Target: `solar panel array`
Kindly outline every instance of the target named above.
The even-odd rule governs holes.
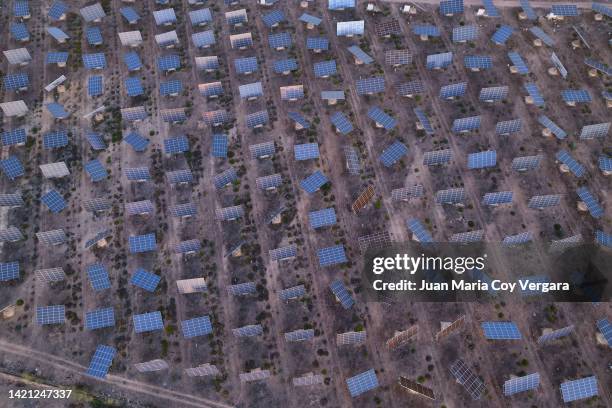
[[[133,317],[134,328],[136,333],[142,333],[146,332],[162,330],[163,328],[163,324],[161,312],[157,311],[141,314],[134,314]]]
[[[36,320],[37,324],[42,325],[63,324],[65,321],[65,305],[54,305],[50,306],[36,306]]]
[[[592,376],[562,383],[560,387],[563,401],[566,403],[588,398],[599,394],[597,380],[595,376]]]
[[[481,326],[484,332],[485,337],[490,340],[518,340],[522,338],[522,336],[516,324],[512,322],[483,322]]]
[[[10,281],[18,279],[20,275],[19,262],[14,261],[12,262],[0,263],[0,282]]]
[[[204,316],[200,317],[194,318],[182,321],[181,324],[183,335],[186,338],[193,338],[213,333],[212,332],[212,324],[209,316]]]
[[[116,353],[116,349],[112,347],[103,345],[98,345],[94,354],[90,362],[90,364],[85,374],[98,378],[105,378],[112,364],[112,361]]]
[[[574,330],[574,326],[571,325],[566,327],[559,329],[551,331],[542,335],[538,338],[537,343],[541,345],[567,336],[571,334]]]
[[[556,159],[560,162],[567,166],[572,173],[577,177],[582,177],[585,172],[585,168],[580,164],[565,150],[560,150],[556,155]]]
[[[95,330],[107,327],[115,327],[115,321],[114,310],[111,306],[110,308],[104,308],[96,309],[92,311],[86,312],[85,317],[85,330]]]
[[[408,148],[404,144],[399,141],[395,141],[395,142],[385,149],[379,158],[385,167],[391,167],[396,163],[404,156],[408,154]]]
[[[450,370],[451,373],[455,378],[459,384],[463,385],[470,395],[473,400],[479,400],[484,392],[486,387],[480,378],[474,374],[464,362],[460,358],[451,365]]]
[[[379,381],[373,368],[369,370],[349,378],[348,377],[346,381],[351,397],[356,397],[368,391],[375,389],[379,387]]]
[[[509,396],[518,393],[538,388],[540,381],[540,374],[538,373],[531,374],[519,377],[513,378],[505,382],[503,388],[505,396]]]
[[[579,197],[586,205],[591,215],[595,218],[600,218],[604,215],[604,211],[600,204],[587,187],[581,187],[576,190]]]
[[[341,280],[334,280],[330,285],[330,289],[336,298],[341,304],[343,308],[348,310],[353,306],[355,302],[344,284]]]

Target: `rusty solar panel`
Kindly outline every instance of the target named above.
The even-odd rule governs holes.
[[[404,388],[408,389],[410,392],[415,393],[430,399],[434,400],[435,398],[433,390],[420,384],[405,377],[401,376],[399,378],[399,385]]]
[[[466,316],[464,314],[453,322],[447,327],[439,331],[435,336],[435,340],[438,341],[443,338],[446,337],[454,332],[460,328],[464,325]]]
[[[362,209],[371,201],[374,196],[375,192],[374,187],[370,185],[362,192],[352,205],[352,209],[354,213],[358,213]]]
[[[414,325],[404,331],[398,332],[391,338],[386,342],[387,348],[393,350],[398,348],[404,345],[414,338],[415,338],[418,333],[418,326]]]

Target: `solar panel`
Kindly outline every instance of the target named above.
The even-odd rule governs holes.
[[[112,347],[103,345],[98,345],[87,370],[85,374],[98,378],[105,378],[111,365],[112,365],[112,361],[116,353],[116,349]]]
[[[47,109],[55,119],[64,119],[68,117],[70,115],[61,104],[57,103],[53,102],[55,103],[49,103],[45,105]]]
[[[328,50],[329,48],[329,41],[327,38],[323,37],[307,37],[306,41],[306,45],[307,49],[312,50],[319,51]]]
[[[228,25],[240,25],[247,22],[248,20],[247,13],[246,9],[241,9],[239,10],[229,11],[225,13],[225,15],[226,21]]]
[[[95,3],[95,4],[81,8],[80,13],[86,22],[95,22],[101,20],[106,15],[100,3]]]
[[[329,247],[323,248],[318,250],[317,253],[320,267],[325,267],[339,264],[344,263],[349,261],[346,257],[344,247],[343,245],[337,245]]]
[[[13,156],[9,156],[5,159],[0,160],[0,167],[5,175],[12,180],[16,178],[24,175],[25,171],[23,166],[17,157]]]
[[[586,205],[591,215],[595,218],[601,218],[604,214],[604,210],[593,195],[588,189],[587,187],[581,187],[577,189],[577,193],[580,198]]]
[[[384,77],[380,76],[366,78],[362,79],[358,79],[355,84],[358,95],[369,95],[377,93],[385,92],[385,81]]]
[[[463,203],[466,197],[466,193],[464,188],[453,188],[445,190],[440,190],[436,192],[436,202],[440,204],[456,204]]]
[[[154,292],[161,279],[161,277],[145,270],[139,267],[132,276],[130,282],[131,284],[141,288],[149,292]]]
[[[131,7],[123,7],[119,9],[121,14],[124,17],[129,24],[135,24],[140,18],[140,17],[136,11]]]
[[[452,33],[452,42],[461,42],[472,41],[476,39],[478,35],[479,31],[477,25],[466,25],[462,26],[454,27]]]
[[[95,263],[87,266],[87,272],[92,288],[96,291],[100,291],[105,289],[109,289],[111,286],[109,275],[105,267],[100,263]]]
[[[4,282],[5,281],[15,280],[18,279],[20,274],[19,269],[19,262],[15,261],[14,262],[0,263],[0,281]]]
[[[608,320],[604,318],[605,319],[602,319],[598,320],[596,324],[598,329],[599,330],[610,347],[612,347],[612,326]]]
[[[337,334],[336,339],[336,345],[351,345],[364,343],[366,339],[366,331],[349,331],[351,332],[341,333]]]
[[[130,52],[125,54],[124,53],[123,60],[127,67],[129,71],[133,71],[138,70],[142,67],[142,63],[138,54],[134,52]]]
[[[66,275],[61,267],[55,267],[57,268],[40,269],[35,271],[36,279],[46,283],[52,282],[56,282],[61,281],[66,279]]]
[[[537,16],[535,12],[529,3],[529,0],[520,0],[520,4],[523,11],[529,20],[537,20]]]
[[[491,39],[494,43],[500,45],[504,45],[514,32],[514,28],[511,27],[507,25],[502,25],[493,35]]]
[[[197,213],[197,206],[193,203],[186,203],[182,204],[178,204],[174,206],[170,207],[170,212],[172,216],[179,217],[184,217],[195,216]]]
[[[173,8],[168,8],[160,10],[153,11],[153,16],[157,25],[167,25],[175,23],[177,21],[175,12]]]
[[[358,20],[354,21],[338,21],[336,24],[336,34],[338,37],[343,36],[351,37],[355,35],[363,35],[365,28],[365,24],[364,20]]]
[[[328,183],[328,178],[320,171],[318,170],[306,178],[301,181],[300,184],[301,188],[305,190],[307,193],[312,194],[320,189],[324,185]]]
[[[195,253],[201,249],[201,242],[197,239],[191,239],[193,240],[182,241],[176,244],[174,250],[175,248],[175,253],[180,254],[191,254]]]
[[[415,394],[415,393],[428,398],[434,400],[435,398],[433,390],[418,383],[414,381],[407,379],[406,377],[400,376],[399,379],[399,385],[409,390],[411,394]]]
[[[23,18],[29,18],[30,16],[30,12],[29,5],[28,1],[24,0],[16,0],[13,4],[13,15],[14,17]]]
[[[504,395],[507,396],[526,391],[538,388],[540,381],[540,377],[539,373],[535,373],[527,375],[510,379],[504,383]]]
[[[392,190],[391,195],[393,201],[409,201],[410,199],[423,197],[424,193],[424,189],[422,185],[418,184],[408,187],[400,188]]]
[[[140,253],[152,251],[156,251],[156,240],[155,233],[149,233],[149,234],[130,236],[128,241],[130,250],[130,253]]]
[[[17,145],[21,145],[25,143],[27,138],[26,134],[26,130],[23,128],[17,128],[2,132],[1,135],[2,145],[4,146]]]
[[[330,121],[337,131],[345,135],[349,133],[353,130],[353,126],[350,122],[348,118],[341,112],[336,112],[330,117]]]
[[[425,88],[423,82],[419,80],[416,80],[403,83],[399,83],[396,87],[397,91],[400,96],[410,97],[416,94],[421,94],[425,92]],[[418,107],[414,109],[419,109]]]
[[[418,24],[413,26],[412,30],[415,35],[424,36],[440,37],[440,32],[437,26],[429,24]]]
[[[267,27],[271,28],[286,20],[283,11],[279,10],[274,10],[262,16],[262,20]]]
[[[443,53],[427,55],[426,62],[426,68],[430,70],[433,69],[442,69],[447,67],[452,64],[453,54],[452,52]]]
[[[377,127],[382,127],[388,131],[393,129],[396,125],[396,120],[389,115],[381,109],[375,106],[369,109],[367,114],[369,118],[375,121]]]
[[[22,89],[26,89],[29,85],[29,78],[28,74],[24,72],[19,72],[21,73],[8,74],[3,78],[5,90],[14,91]]]
[[[297,254],[297,247],[295,244],[291,244],[291,245],[279,248],[269,250],[269,254],[270,260],[274,261],[278,261],[286,259],[295,258]]]
[[[212,22],[212,16],[211,12],[209,8],[203,8],[205,9],[193,10],[188,13],[192,26],[204,25]]]
[[[304,98],[304,89],[303,85],[292,85],[290,86],[280,87],[279,89],[281,97],[281,100],[293,101]]]
[[[509,86],[498,86],[492,87],[482,88],[480,92],[479,99],[482,101],[493,101],[502,100],[507,98],[508,94]]]
[[[149,143],[149,140],[144,138],[139,133],[131,132],[123,138],[123,141],[129,144],[136,152],[140,152],[145,151]]]
[[[571,325],[566,327],[546,333],[538,338],[537,343],[541,345],[567,336],[571,334],[575,326]]]
[[[511,135],[509,134],[520,132],[522,125],[522,121],[519,117],[519,119],[514,119],[506,121],[501,121],[496,124],[495,131],[497,135]]]
[[[343,308],[347,310],[351,308],[355,303],[353,299],[342,281],[338,279],[334,281],[330,284],[330,289],[336,298],[341,304]]]
[[[595,238],[596,242],[600,244],[608,247],[612,247],[612,234],[608,234],[603,231],[599,230],[598,229],[595,233]]]
[[[385,52],[385,63],[392,66],[397,67],[403,65],[407,65],[412,63],[412,55],[409,50],[405,49],[398,49],[394,50],[389,50]]]
[[[10,31],[16,41],[28,41],[30,37],[29,33],[25,24],[21,23],[10,23]],[[56,30],[48,30],[51,35],[57,34]],[[58,31],[62,31],[58,29]]]
[[[563,239],[551,241],[550,250],[554,252],[562,252],[569,248],[577,246],[582,243],[582,234],[578,234]]]
[[[347,8],[355,8],[356,6],[356,1],[354,0],[328,0],[328,9],[331,10],[343,10]]]
[[[518,340],[522,338],[522,336],[516,324],[512,322],[484,322],[481,324],[482,330],[483,328],[485,338],[492,340]]]
[[[192,338],[205,335],[212,333],[212,325],[209,316],[203,316],[199,317],[186,320],[182,321],[181,324],[183,335],[186,338]]]
[[[25,48],[19,48],[15,49],[5,50],[3,52],[9,64],[14,65],[24,65],[29,63],[32,59],[27,49]]]
[[[457,359],[450,367],[450,372],[457,381],[459,383],[464,386],[474,401],[475,400],[479,400],[484,392],[485,390],[485,386],[481,379],[473,373],[461,359]]]
[[[184,279],[176,281],[178,292],[181,294],[186,294],[207,292],[208,288],[205,278],[194,278],[190,279]]]
[[[178,137],[169,138],[164,140],[164,152],[167,154],[172,154],[183,153],[189,150],[189,142],[186,136],[176,136]]]
[[[134,368],[139,372],[144,373],[142,372],[147,372],[158,371],[169,368],[168,364],[163,360],[159,359],[155,359],[150,361],[134,364]]]
[[[423,225],[418,219],[414,218],[406,221],[407,228],[413,233],[417,240],[421,243],[429,243],[434,242],[431,234]]]
[[[576,380],[564,382],[560,387],[563,400],[565,403],[592,397],[599,394],[597,380],[595,376],[591,376]]]
[[[54,132],[49,132],[43,135],[43,147],[46,149],[50,149],[63,147],[68,144],[68,138],[67,131],[64,129],[53,131]]]
[[[483,204],[485,205],[496,206],[500,204],[507,204],[512,202],[513,196],[513,191],[502,191],[500,192],[488,193],[483,196]]]
[[[249,337],[258,336],[263,334],[263,329],[262,325],[258,324],[254,325],[249,325],[237,328],[232,329],[232,331],[235,337]]]
[[[13,226],[9,226],[5,229],[0,230],[0,242],[13,242],[22,240],[24,237],[23,235],[17,227]]]
[[[217,126],[221,125],[230,121],[230,116],[228,112],[224,110],[218,110],[214,111],[203,112],[203,122],[208,125]]]
[[[323,384],[324,380],[324,375],[314,375],[313,373],[309,373],[301,377],[297,377],[293,378],[293,385],[297,387],[317,385]]]
[[[144,106],[137,106],[139,107],[123,108],[121,110],[122,119],[128,121],[135,121],[144,120],[148,115],[146,111]]]
[[[362,209],[366,207],[373,198],[375,193],[374,187],[370,184],[367,188],[360,193],[356,200],[352,203],[351,208],[354,213],[358,213]]]
[[[311,228],[315,229],[333,225],[337,223],[336,213],[333,207],[315,211],[311,211],[309,214],[309,223]]]
[[[310,122],[303,117],[299,112],[291,112],[291,111],[287,114],[289,119],[295,122],[295,125],[297,130],[301,129],[306,129],[310,128]],[[299,129],[298,128],[299,125]]]
[[[443,86],[440,88],[439,97],[446,99],[451,99],[457,97],[464,96],[467,88],[467,82],[460,82]]]
[[[20,192],[15,192],[17,193],[0,193],[0,207],[18,207],[23,205],[24,203],[22,196]]]
[[[500,14],[493,2],[493,0],[482,0],[485,10],[486,16],[491,17],[500,17]]]
[[[494,167],[496,164],[497,155],[495,150],[490,151],[486,151],[474,153],[468,155],[468,169],[478,169],[490,167]]]
[[[189,368],[185,369],[185,373],[190,377],[214,376],[220,375],[219,369],[214,365],[208,363],[194,368]]]
[[[382,164],[386,167],[391,167],[396,163],[404,156],[408,154],[408,148],[404,144],[399,141],[395,141],[395,142],[385,149],[379,158]]]
[[[588,91],[581,89],[577,90],[568,89],[560,91],[562,98],[565,102],[572,103],[588,103],[592,101],[591,97]]]
[[[149,200],[142,200],[140,201],[125,203],[125,210],[128,215],[148,215],[154,213],[154,208],[153,203]]]
[[[296,342],[309,340],[313,338],[314,338],[314,329],[301,329],[285,333],[284,336],[286,341],[289,342]]]
[[[273,62],[273,66],[274,72],[278,74],[287,73],[291,71],[294,71],[298,69],[298,63],[296,59],[292,58],[288,59],[286,59]]]
[[[143,39],[140,31],[135,31],[121,32],[118,33],[121,45],[125,46],[134,47],[142,45]],[[163,44],[158,40],[167,36],[160,35],[160,37],[156,36],[156,41],[161,45]],[[178,37],[174,41],[178,43]],[[175,38],[177,33],[174,33]],[[172,34],[168,33],[168,36]]]
[[[90,176],[92,182],[100,181],[108,177],[108,173],[97,159],[94,159],[84,165],[85,169]]]
[[[182,81],[174,79],[160,83],[160,95],[164,96],[173,95],[177,95],[182,92],[183,88]]]
[[[539,107],[544,107],[545,103],[543,98],[540,92],[535,83],[528,83],[524,85],[524,86],[529,95],[533,101],[534,104]]]
[[[101,76],[90,76],[88,79],[88,95],[92,97],[99,96],[103,94],[103,77]]]
[[[238,176],[236,171],[232,166],[226,170],[218,174],[213,177],[213,182],[216,188],[216,189],[220,189],[232,183],[237,180]]]
[[[235,296],[241,296],[250,294],[254,294],[256,291],[256,284],[253,282],[246,282],[244,283],[236,284],[228,286],[228,293],[229,293]]]
[[[108,327],[115,327],[115,320],[114,311],[112,307],[108,308],[104,308],[96,309],[92,311],[86,312],[85,317],[85,330],[94,330],[103,328]]]
[[[256,186],[263,190],[270,190],[275,189],[281,185],[283,181],[282,182],[282,177],[280,173],[271,175],[259,177],[256,180]]]
[[[228,145],[229,141],[227,136],[223,134],[213,134],[212,143],[212,153],[211,151],[213,157],[222,158],[227,158]]]
[[[47,206],[52,213],[58,213],[62,211],[66,206],[66,202],[62,196],[55,190],[51,190],[45,194],[41,198],[41,202]]]
[[[528,231],[529,232],[525,232],[514,235],[508,236],[505,237],[502,242],[504,246],[511,246],[518,245],[530,242],[533,238],[533,234],[532,233]]]
[[[545,44],[551,47],[553,47],[555,43],[555,41],[539,27],[534,26],[530,28],[530,32],[534,35]]]
[[[136,333],[140,333],[161,330],[163,329],[163,324],[161,312],[157,311],[141,314],[137,314],[133,315],[133,319],[134,327]]]
[[[51,6],[49,9],[47,14],[49,18],[56,21],[65,18],[66,12],[68,11],[69,7],[64,3],[60,1],[55,1]]]
[[[181,65],[180,62],[180,58],[178,54],[168,54],[170,55],[165,55],[157,57],[157,63],[159,70],[164,71],[170,71],[179,69]]]
[[[460,233],[453,234],[449,239],[449,242],[455,242],[463,244],[482,241],[484,234],[484,230],[477,230],[475,231],[471,231]]]
[[[493,66],[492,59],[490,56],[478,55],[466,55],[464,58],[464,64],[467,69],[477,70],[486,69],[491,69]]]
[[[324,78],[328,77],[332,75],[336,75],[337,71],[336,65],[336,61],[332,59],[333,60],[322,61],[314,64],[313,69],[315,76],[319,78]]]
[[[243,58],[239,58],[234,60],[234,65],[236,70],[238,74],[246,74],[258,71],[258,65],[256,57],[247,57]]]
[[[560,150],[556,155],[556,159],[567,166],[572,173],[577,177],[582,177],[585,172],[585,167],[580,164],[565,150]]]
[[[605,4],[601,3],[592,3],[592,10],[596,12],[597,13],[604,15],[608,17],[612,17],[612,8],[609,6]]]
[[[54,305],[52,306],[37,306],[36,311],[36,320],[37,324],[41,325],[58,324],[63,324],[65,321],[65,305]]]
[[[551,13],[557,16],[569,17],[570,16],[578,16],[578,10],[576,5],[570,4],[555,4],[551,5]]]
[[[361,165],[358,152],[354,147],[350,146],[346,146],[344,149],[344,153],[347,167],[349,174],[354,175],[359,175],[361,171]]]
[[[537,195],[532,197],[529,201],[528,206],[530,208],[542,209],[543,208],[559,205],[561,197],[561,195]]]
[[[452,131],[456,133],[461,133],[480,129],[481,120],[481,116],[473,116],[471,117],[455,119],[452,126]]]
[[[296,299],[306,294],[306,291],[304,285],[298,285],[296,286],[281,290],[279,293],[279,298],[284,301],[287,301],[292,299]]]
[[[244,209],[240,204],[239,206],[235,206],[216,209],[216,219],[221,220],[229,221],[240,218],[244,215]]]
[[[279,49],[283,49],[291,47],[292,43],[291,36],[289,32],[284,32],[280,33],[272,34],[268,36],[268,43],[271,48],[279,50]]]
[[[602,123],[584,126],[581,131],[580,135],[580,139],[585,139],[602,138],[606,137],[609,132],[611,123],[607,122],[608,123]]]
[[[178,123],[183,122],[187,120],[186,112],[185,108],[173,108],[171,109],[164,109],[159,111],[159,115],[164,122],[173,123]]]
[[[264,142],[258,144],[250,145],[249,148],[251,155],[251,159],[259,159],[266,158],[272,156],[275,152],[275,146],[274,142]]]
[[[461,14],[464,12],[464,7],[463,0],[440,0],[440,14],[444,15],[448,15]]]
[[[70,173],[65,163],[66,162],[58,162],[54,163],[50,163],[41,165],[39,167],[45,178],[60,178],[69,175]]]
[[[99,27],[88,27],[86,31],[86,37],[89,44],[94,46],[103,44],[103,40],[102,33]]]
[[[256,381],[266,379],[270,377],[270,371],[268,370],[262,370],[259,368],[255,369],[250,372],[238,374],[240,379],[243,383]]]
[[[519,74],[524,75],[529,74],[529,69],[524,61],[520,55],[516,52],[512,51],[507,54],[513,65],[517,70]]]
[[[301,21],[310,25],[314,26],[318,26],[322,21],[322,19],[312,15],[305,13],[304,13],[299,17],[299,21]]]
[[[245,49],[249,47],[253,46],[253,41],[252,34],[249,32],[245,33],[230,35],[230,43],[233,49]]]
[[[0,110],[1,108],[5,117],[24,116],[28,112],[28,108],[23,100],[18,100],[20,101],[16,101],[0,103]]]
[[[86,69],[102,69],[106,68],[106,61],[104,53],[94,53],[92,54],[83,54],[82,57],[83,64]]]
[[[211,46],[216,43],[215,35],[213,30],[202,31],[204,32],[193,33],[191,37],[194,44],[197,48],[206,48]]]
[[[369,370],[355,376],[349,378],[348,377],[346,381],[351,397],[356,397],[370,390],[375,389],[379,387],[379,381],[373,368]]]

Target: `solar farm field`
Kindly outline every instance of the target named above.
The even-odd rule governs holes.
[[[612,165],[610,138],[612,96],[609,4],[509,1],[444,0],[413,4],[391,1],[367,3],[350,0],[181,0],[76,2],[69,0],[7,0],[0,9],[0,138],[0,390],[5,394],[23,381],[24,388],[74,389],[80,397],[44,406],[243,407],[558,407],[575,400],[593,407],[612,407],[610,359],[612,310],[609,302],[568,303],[534,300],[526,292],[511,300],[495,293],[485,302],[462,303],[372,302],[364,296],[363,257],[367,250],[404,242],[495,243],[516,249],[531,242],[535,247],[532,263],[546,271],[545,249],[590,244],[609,252],[612,245],[609,190]],[[507,251],[491,253],[492,278],[516,280]],[[532,277],[543,283],[550,279],[544,274]]]

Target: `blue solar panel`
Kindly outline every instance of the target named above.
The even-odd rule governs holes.
[[[139,333],[162,330],[163,328],[163,322],[161,312],[157,311],[141,314],[137,314],[133,315],[133,320],[135,332]]]
[[[23,72],[22,73],[8,74],[4,77],[4,86],[6,90],[12,91],[19,90],[23,88],[27,88],[29,85],[29,78],[27,73]]]
[[[539,27],[534,27],[529,28],[532,34],[533,34],[544,43],[549,46],[551,47],[555,44],[554,40]]]
[[[25,41],[29,40],[30,36],[28,31],[26,25],[22,23],[11,23],[10,26],[10,31],[14,38],[19,41]]]
[[[104,308],[96,309],[85,313],[85,330],[94,330],[107,327],[115,327],[115,321],[114,310],[111,306],[110,308]]]
[[[272,34],[268,36],[268,42],[270,47],[274,49],[287,48],[291,47],[292,43],[291,35],[287,31],[282,33]]]
[[[5,146],[24,144],[26,141],[26,130],[23,128],[19,128],[15,129],[9,130],[2,132],[1,137],[2,145]]]
[[[310,128],[310,123],[298,112],[288,112],[288,117],[301,127],[302,129],[306,129]]]
[[[337,74],[336,61],[334,60],[329,60],[327,61],[323,61],[313,64],[313,68],[315,76],[319,78],[326,77]]]
[[[100,291],[105,289],[109,289],[111,286],[109,275],[105,267],[100,263],[95,263],[87,266],[87,272],[92,288],[96,291]]]
[[[161,279],[161,277],[143,269],[139,268],[135,272],[131,278],[130,283],[145,290],[149,292],[154,292]]]
[[[165,9],[159,10],[153,12],[154,19],[157,25],[166,25],[174,23],[177,21],[175,12],[173,8],[169,8]]]
[[[212,46],[216,43],[215,35],[213,30],[208,30],[206,31],[200,32],[192,34],[192,40],[195,46],[199,48],[204,48]]]
[[[106,61],[104,53],[95,53],[93,54],[83,54],[82,57],[83,64],[86,69],[101,69],[106,68]]]
[[[158,68],[162,71],[167,71],[176,70],[180,68],[180,58],[178,54],[169,54],[171,55],[158,56],[157,62]]]
[[[108,173],[97,159],[95,159],[83,165],[86,171],[87,171],[91,178],[93,182],[96,182],[104,179],[108,177]]]
[[[131,52],[124,54],[123,59],[123,60],[127,67],[129,71],[134,71],[139,69],[142,67],[142,63],[139,56],[136,52]]]
[[[148,180],[150,179],[150,175],[148,167],[141,167],[133,168],[127,167],[129,168],[125,168],[125,173],[127,177],[128,180],[133,181],[143,181]]]
[[[612,324],[608,321],[609,320],[604,318],[597,321],[596,325],[598,329],[604,337],[609,346],[612,347]]]
[[[201,25],[212,22],[212,16],[211,12],[209,8],[205,8],[203,9],[195,10],[189,12],[189,16],[193,27],[194,26]]]
[[[92,376],[98,378],[105,378],[112,363],[112,361],[116,353],[116,349],[110,346],[98,345],[89,366],[86,372],[87,375]]]
[[[294,154],[295,160],[301,161],[304,160],[316,159],[319,158],[319,149],[317,143],[305,143],[307,144],[294,145]]]
[[[513,191],[503,191],[499,192],[489,193],[485,194],[483,198],[483,204],[486,205],[497,206],[495,205],[511,203],[513,198]]]
[[[406,225],[415,236],[420,243],[429,243],[434,242],[430,232],[426,229],[418,219],[414,218],[406,221]]]
[[[312,50],[328,50],[329,46],[329,41],[327,38],[323,37],[308,37],[306,41],[306,43],[307,49]]]
[[[140,253],[152,251],[156,251],[156,240],[155,233],[144,234],[146,235],[129,236],[129,243],[130,253]]]
[[[136,152],[140,152],[145,151],[149,143],[149,140],[134,132],[131,132],[122,139],[131,146]]]
[[[426,62],[426,68],[430,70],[433,69],[440,69],[448,67],[452,64],[453,54],[452,52],[443,53],[427,55]]]
[[[569,89],[561,91],[561,95],[565,102],[576,103],[588,103],[592,101],[590,94],[587,90],[576,90]]]
[[[599,394],[597,380],[595,376],[593,376],[562,383],[560,387],[563,400],[566,403],[591,397]]]
[[[239,58],[234,60],[234,65],[236,70],[238,74],[243,74],[250,73],[258,71],[258,65],[256,57],[246,57],[244,58]]]
[[[607,247],[612,247],[612,234],[605,233],[604,231],[598,230],[597,230],[595,234],[595,238],[596,242]]]
[[[585,167],[580,164],[565,150],[560,150],[556,155],[557,160],[558,160],[567,166],[573,174],[577,177],[582,177],[585,172]]]
[[[587,187],[581,187],[577,189],[577,193],[580,198],[586,205],[590,213],[593,218],[601,218],[604,214],[604,210],[593,195],[588,189]]]
[[[354,45],[347,48],[347,50],[353,55],[355,59],[364,64],[369,64],[375,61],[374,60],[374,59],[366,53],[359,47],[356,45]]]
[[[356,1],[354,0],[328,0],[328,9],[331,10],[341,10],[349,8],[355,8]]]
[[[226,158],[228,149],[228,137],[223,134],[214,134],[212,141],[212,153],[213,157],[222,158]]]
[[[86,132],[86,134],[85,135],[93,150],[105,150],[107,146],[106,145],[103,138],[99,133],[93,132]]]
[[[183,335],[186,338],[192,338],[205,335],[212,333],[212,325],[209,316],[204,316],[182,321],[181,324]]]
[[[9,156],[8,158],[0,160],[0,167],[5,175],[12,180],[18,177],[23,176],[25,171],[23,166],[17,157],[13,156]]]
[[[600,156],[598,160],[598,163],[600,170],[607,172],[612,172],[612,158],[604,156]]]
[[[442,190],[436,191],[436,202],[442,204],[456,204],[463,203],[466,197],[466,193],[464,188],[451,188],[453,189]]]
[[[168,80],[170,81],[161,82],[160,85],[160,95],[164,96],[169,95],[179,94],[181,93],[183,88],[182,83],[180,80]]]
[[[504,383],[504,395],[509,396],[518,393],[534,389],[538,387],[540,383],[540,377],[539,373],[535,373],[527,375],[510,379]]]
[[[377,125],[381,125],[385,130],[392,130],[396,125],[396,120],[386,113],[381,109],[377,107],[373,107],[369,109],[367,114],[369,118],[375,121]]]
[[[337,220],[335,209],[330,207],[325,209],[314,211],[309,212],[309,221],[311,228],[315,229],[336,224]]]
[[[310,24],[314,26],[318,26],[322,21],[322,19],[312,15],[306,14],[308,13],[303,13],[299,18],[299,20],[305,23]]]
[[[55,1],[51,6],[48,12],[48,17],[53,20],[57,20],[61,19],[65,15],[69,8],[66,4],[60,1]]]
[[[331,123],[336,127],[339,132],[345,135],[349,133],[353,130],[353,126],[350,122],[348,118],[341,112],[335,112],[330,118]]]
[[[286,59],[273,62],[273,66],[274,72],[278,74],[286,72],[294,71],[298,69],[298,64],[296,59],[292,58],[288,59]]]
[[[36,320],[37,324],[41,325],[56,324],[63,324],[65,321],[65,305],[54,305],[52,306],[37,306],[36,311]]]
[[[453,42],[459,42],[472,41],[476,39],[478,35],[478,26],[474,25],[467,25],[463,26],[454,27],[452,33],[452,38]]]
[[[269,116],[267,110],[263,110],[265,111],[260,111],[256,112],[246,115],[245,120],[247,127],[252,128],[261,127],[269,121]]]
[[[99,27],[88,27],[86,31],[86,37],[89,44],[90,45],[98,45],[103,44],[103,40],[102,33]]]
[[[507,86],[498,86],[492,87],[482,88],[479,95],[479,99],[482,101],[488,101],[486,102],[495,101],[506,99],[508,95],[509,87]]]
[[[262,16],[262,20],[266,26],[270,28],[284,21],[285,21],[285,17],[284,13],[280,10],[274,10]]]
[[[334,280],[330,285],[330,289],[335,296],[342,305],[344,309],[350,309],[355,303],[353,299],[345,286],[341,280]]]
[[[67,59],[68,59],[69,53],[67,52],[47,52],[46,58],[46,62],[47,64],[51,64],[66,63]]]
[[[174,138],[164,139],[164,152],[167,154],[172,154],[183,153],[189,150],[189,142],[186,136],[179,136]]]
[[[15,280],[19,278],[20,274],[19,262],[15,261],[14,262],[0,263],[0,282],[10,281],[11,280]]]
[[[539,107],[544,107],[545,103],[543,98],[540,92],[535,83],[526,83],[524,86],[529,95],[532,99],[534,104]]]
[[[355,83],[357,92],[360,95],[365,95],[383,92],[385,91],[385,80],[383,76],[374,77],[359,79]]]
[[[484,332],[485,337],[490,340],[517,340],[523,338],[516,324],[512,322],[483,322],[481,326]]]
[[[43,147],[46,149],[51,149],[63,147],[68,144],[68,136],[66,130],[59,130],[57,131],[49,132],[43,135]]]
[[[429,24],[418,24],[414,26],[413,27],[413,31],[415,35],[424,36],[440,37],[440,31],[437,26]]]
[[[404,144],[399,141],[395,141],[395,142],[385,149],[379,158],[385,167],[391,167],[396,163],[404,156],[408,154],[408,148]]]
[[[491,69],[493,66],[492,59],[490,56],[476,55],[468,55],[464,57],[464,64],[466,68],[471,69]]]
[[[570,4],[555,4],[551,5],[551,13],[557,16],[569,17],[574,16],[578,16],[578,10],[576,5]]]
[[[88,95],[92,97],[99,96],[103,94],[103,77],[101,76],[90,76],[88,79]]]
[[[547,128],[559,139],[563,139],[567,137],[567,133],[562,129],[555,123],[545,115],[542,115],[538,117],[538,122],[546,128]]]
[[[464,7],[463,0],[441,0],[440,3],[440,13],[443,15],[447,15],[462,14],[464,11]]]
[[[45,105],[47,109],[55,119],[64,119],[68,117],[70,115],[64,108],[61,104],[54,102],[53,103],[49,103]]]
[[[320,249],[316,252],[319,260],[319,265],[323,267],[330,266],[347,262],[348,260],[346,257],[344,247],[343,245],[338,245],[334,246]]]
[[[598,13],[612,18],[612,7],[602,3],[593,3],[592,6],[592,10]]]
[[[529,0],[520,0],[520,4],[525,14],[529,20],[537,20],[537,16],[535,12],[529,3]]]
[[[419,108],[414,108],[414,112],[420,124],[423,128],[426,133],[432,135],[430,134],[434,134],[434,132],[433,128],[429,119],[423,111]]]
[[[346,381],[351,397],[356,397],[370,390],[375,389],[379,387],[379,383],[374,369],[370,369],[370,370],[349,378]]]
[[[524,75],[529,74],[529,69],[526,64],[522,58],[518,53],[513,51],[514,52],[508,52],[508,56],[512,63],[517,69],[519,74]]]
[[[514,119],[512,120],[497,122],[496,127],[496,135],[507,135],[521,131],[522,125],[522,119]]]
[[[329,182],[327,178],[321,171],[318,170],[300,182],[300,186],[307,192],[311,194],[317,191],[324,185]]]
[[[62,196],[58,192],[54,190],[50,190],[50,191],[41,197],[41,201],[48,207],[50,211],[54,213],[58,213],[62,211],[66,206],[66,202]]]
[[[121,7],[120,10],[121,15],[125,18],[128,23],[132,24],[137,22],[140,18],[140,17],[136,11],[131,7]]]
[[[506,25],[502,25],[493,35],[491,39],[495,44],[501,45],[505,44],[510,37],[513,33],[515,29],[511,27]]]
[[[496,160],[497,156],[495,150],[491,151],[486,151],[474,153],[468,155],[468,169],[478,169],[483,168],[492,167],[496,165]]]
[[[485,7],[486,15],[490,17],[500,17],[500,14],[493,2],[493,0],[482,0],[484,7]]]
[[[453,98],[457,97],[464,96],[467,88],[467,82],[461,82],[442,86],[440,89],[439,96],[444,99]]]
[[[458,133],[470,131],[474,130],[478,130],[480,128],[481,120],[481,116],[472,116],[474,117],[461,118],[453,120],[452,131]]]

